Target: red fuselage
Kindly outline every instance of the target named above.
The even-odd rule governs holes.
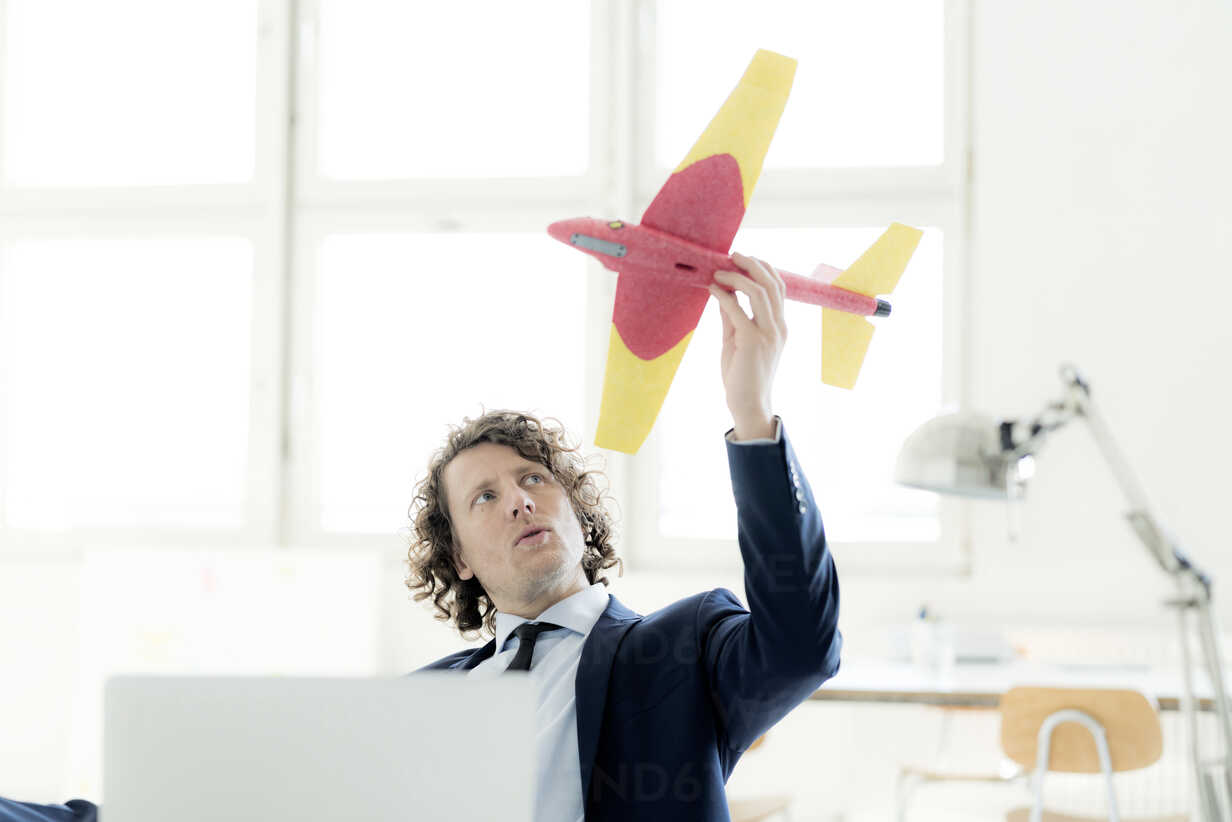
[[[716,270],[741,271],[730,256],[656,229],[620,221],[608,221],[592,218],[575,218],[552,223],[547,230],[553,238],[590,254],[611,270],[625,274],[645,276],[704,289],[713,283]],[[873,315],[879,310],[877,298],[778,269],[785,283],[787,298],[860,315]]]

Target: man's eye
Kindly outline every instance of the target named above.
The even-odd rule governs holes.
[[[475,502],[478,503],[483,501],[484,497],[493,496],[490,491],[484,491],[476,498]]]

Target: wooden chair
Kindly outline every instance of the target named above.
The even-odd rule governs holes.
[[[1045,812],[1043,784],[1047,772],[1104,774],[1109,821],[1120,822],[1112,773],[1144,768],[1157,762],[1162,754],[1162,734],[1156,704],[1140,692],[1129,690],[1020,687],[1009,690],[1001,700],[1001,746],[1006,755],[1025,768],[1033,768],[1033,807],[1015,809],[1008,814],[1007,822],[1093,822],[1092,818]],[[1187,813],[1149,819],[1137,818],[1135,822],[1188,822]]]
[[[1162,755],[1162,734],[1156,705],[1140,692],[1130,690],[1017,687],[1005,693],[1000,702],[1001,726],[1000,742],[1003,753],[1019,767],[1010,774],[948,774],[905,766],[900,772],[899,820],[905,819],[906,801],[905,785],[931,781],[1013,782],[1029,775],[1033,788],[1033,806],[1010,811],[1006,822],[1097,822],[1092,818],[1043,811],[1043,781],[1047,772],[1104,774],[1107,794],[1108,818],[1113,822],[1120,822],[1112,776],[1116,772],[1140,769],[1156,763]],[[1137,819],[1133,822],[1188,822],[1188,814]]]

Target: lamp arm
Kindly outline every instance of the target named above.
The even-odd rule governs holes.
[[[1079,417],[1085,420],[1095,442],[1130,505],[1125,515],[1135,533],[1162,568],[1174,576],[1189,570],[1206,588],[1210,580],[1194,567],[1171,540],[1154,515],[1142,488],[1092,399],[1089,385],[1073,365],[1062,365],[1060,375],[1066,391],[1062,397],[1050,403],[1030,421],[1004,421],[1001,428],[1001,445],[1005,458],[1012,461],[1036,453],[1051,433]]]
[[[1189,571],[1204,587],[1209,587],[1209,578],[1192,565],[1161,526],[1153,512],[1140,483],[1113,437],[1103,417],[1097,410],[1087,383],[1072,365],[1064,365],[1060,372],[1072,399],[1076,413],[1084,418],[1097,445],[1130,506],[1125,516],[1134,531],[1163,570],[1175,576]]]

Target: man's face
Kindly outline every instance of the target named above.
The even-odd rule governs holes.
[[[524,457],[510,446],[483,442],[458,453],[444,469],[443,479],[456,547],[455,562],[461,579],[477,578],[500,611],[514,612],[577,580],[585,545],[582,532],[566,492],[545,466]],[[539,533],[522,538],[529,528]]]

